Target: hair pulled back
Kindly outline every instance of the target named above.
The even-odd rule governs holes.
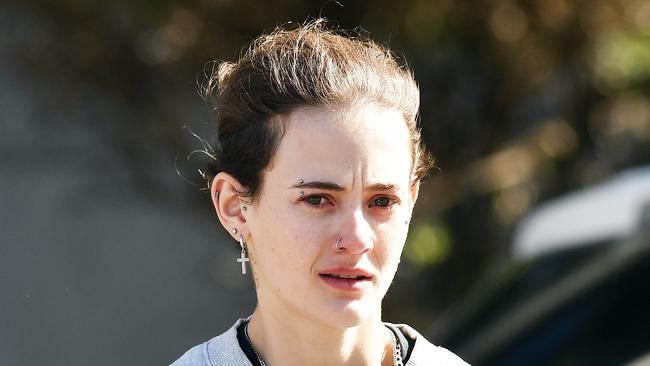
[[[419,89],[410,71],[399,64],[389,50],[368,39],[357,36],[353,37],[327,28],[325,19],[317,19],[292,29],[278,28],[269,34],[258,37],[242,54],[237,62],[221,62],[209,78],[203,91],[216,116],[220,149],[214,162],[207,170],[205,176],[209,184],[218,171],[224,171],[237,179],[244,188],[240,195],[256,200],[262,183],[264,170],[270,162],[283,136],[285,126],[282,118],[298,107],[320,105],[352,106],[363,103],[371,103],[401,112],[410,132],[412,144],[412,185],[421,180],[427,174],[432,162],[422,143],[416,121],[419,105]]]

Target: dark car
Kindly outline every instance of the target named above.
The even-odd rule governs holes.
[[[547,203],[534,211],[521,222],[514,236],[511,259],[492,274],[453,311],[442,318],[427,332],[430,338],[456,352],[473,365],[650,365],[650,167],[625,172],[604,183]]]

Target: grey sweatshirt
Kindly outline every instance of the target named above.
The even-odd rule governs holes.
[[[248,319],[239,319],[232,327],[222,334],[190,349],[170,366],[252,366],[247,357],[240,347],[237,337],[237,328]],[[468,366],[468,364],[451,352],[444,348],[433,345],[415,330],[407,325],[400,324],[395,326],[401,330],[405,335],[416,340],[415,345],[406,366]]]

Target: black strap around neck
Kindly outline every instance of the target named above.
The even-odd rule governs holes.
[[[262,366],[254,350],[245,333],[245,329],[248,325],[249,321],[243,321],[237,330],[237,337],[239,345],[242,350],[247,357],[249,361],[254,366]]]
[[[245,321],[237,328],[237,338],[240,347],[253,366],[262,366],[254,349],[246,336],[245,329],[248,325],[250,321]],[[415,344],[415,339],[407,338],[399,328],[391,324],[386,324],[387,328],[394,333],[396,340],[400,343],[402,359],[405,365],[410,357]]]
[[[385,324],[388,329],[392,331],[395,335],[396,339],[399,343],[401,347],[401,354],[404,365],[407,363],[410,357],[414,347],[415,343],[415,339],[408,337],[396,326],[392,324]]]

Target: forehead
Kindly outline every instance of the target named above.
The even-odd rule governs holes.
[[[406,186],[410,177],[411,157],[410,134],[402,114],[398,111],[370,104],[351,107],[323,106],[313,106],[300,108],[287,116],[285,133],[270,166],[269,175],[279,174],[293,181],[298,176],[332,180],[344,185],[353,184],[360,179],[367,184],[382,183],[392,183]]]

